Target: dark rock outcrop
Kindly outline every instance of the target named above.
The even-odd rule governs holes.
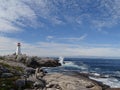
[[[45,80],[41,79],[40,79],[34,83],[33,86],[35,90],[38,89],[42,89],[42,90],[46,87],[46,83]]]
[[[5,66],[1,65],[0,66],[0,72],[3,73],[9,73],[10,72]]]
[[[34,69],[30,67],[25,69],[25,74],[29,76],[30,75],[36,74],[35,73],[35,69]]]
[[[38,62],[41,67],[56,67],[61,65],[58,60],[50,59],[45,59],[38,61]]]
[[[2,73],[1,78],[10,78],[14,76],[12,73]]]
[[[36,68],[40,66],[38,62],[36,62],[38,61],[33,58],[29,58],[25,61],[27,62],[25,63],[27,67],[29,67]]]
[[[52,59],[54,58],[48,58],[50,57],[43,58],[35,56],[30,57],[32,56],[27,56],[24,54],[20,55],[10,55],[2,57],[0,57],[1,59],[2,60],[11,62],[10,61],[21,63],[24,64],[29,67],[35,68],[40,67],[53,67],[60,66],[61,65],[58,60]]]
[[[15,86],[20,90],[22,90],[23,87],[25,87],[25,80],[23,79],[18,79],[17,81],[16,79]]]
[[[27,66],[30,67],[34,68],[41,67],[53,67],[60,66],[61,65],[58,60],[50,59],[39,59],[37,58],[33,57],[31,58],[27,58],[26,63]]]

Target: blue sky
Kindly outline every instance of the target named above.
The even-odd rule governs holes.
[[[17,42],[21,42],[22,44],[22,52],[28,54],[28,55],[49,56],[90,56],[111,57],[120,57],[120,29],[119,31],[120,25],[120,0],[0,0],[0,54],[3,55],[10,54],[14,52],[15,52]]]

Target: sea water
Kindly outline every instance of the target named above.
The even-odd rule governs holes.
[[[90,59],[86,58],[88,59],[82,58],[64,58],[64,62],[66,63],[61,65],[63,66],[48,69],[48,72],[61,72],[72,71],[84,73],[87,73],[91,75],[89,78],[93,79],[97,81],[103,82],[105,84],[110,86],[111,87],[116,88],[120,88],[120,59]]]

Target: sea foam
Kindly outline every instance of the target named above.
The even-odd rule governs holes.
[[[120,88],[120,81],[118,79],[110,77],[108,78],[101,78],[89,77],[91,79],[102,82],[102,83],[107,85],[111,87],[112,88]]]

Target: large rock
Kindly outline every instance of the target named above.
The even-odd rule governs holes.
[[[41,79],[38,80],[33,84],[34,88],[38,89],[42,89],[43,90],[45,88],[46,84],[45,80]]]
[[[35,74],[35,69],[30,67],[29,67],[25,69],[25,72],[28,76],[31,75]]]
[[[25,80],[23,79],[20,79],[16,80],[15,84],[17,88],[19,88],[21,90],[24,86],[25,88]]]
[[[47,84],[48,82],[47,87],[48,89],[46,90],[55,90],[53,89],[58,90],[102,90],[102,88],[98,85],[92,81],[88,79],[83,77],[78,77],[80,78],[76,77],[75,77],[67,75],[56,73],[52,74],[50,74],[44,77],[46,81]]]
[[[10,78],[14,76],[12,73],[2,73],[1,78]]]
[[[42,59],[44,60],[40,60],[37,62],[41,65],[39,66],[46,67],[54,67],[62,65],[59,63],[59,61],[52,59]]]
[[[16,56],[16,61],[18,62],[25,63],[27,56],[23,54],[24,55],[20,55]]]
[[[5,66],[1,65],[0,66],[0,72],[3,73],[9,73],[10,72]]]
[[[28,57],[26,60],[26,65],[29,67],[36,68],[40,66],[38,62],[37,63],[38,60],[34,57]]]
[[[30,58],[31,57],[27,58],[26,63],[27,66],[30,67],[34,68],[41,67],[54,67],[62,65],[60,64],[59,61],[52,59],[46,59],[48,58],[44,59],[40,59],[36,57],[32,57]]]

